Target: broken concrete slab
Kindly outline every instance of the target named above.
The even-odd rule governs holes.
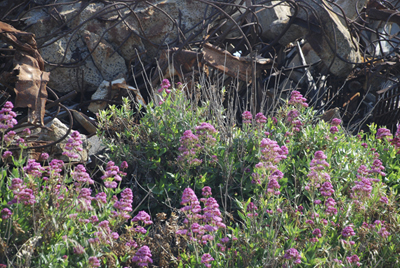
[[[126,75],[128,70],[125,64],[125,60],[118,54],[108,42],[103,39],[100,39],[100,36],[95,33],[90,32],[85,30],[82,35],[83,39],[85,43],[91,53],[91,57],[97,69],[99,70],[103,80],[112,80],[118,75],[122,74]]]
[[[49,86],[55,90],[62,93],[67,93],[74,90],[79,91],[80,87],[78,84],[83,82],[86,90],[91,91],[96,89],[98,85],[103,79],[101,74],[89,57],[82,66],[75,68],[64,68],[60,67],[56,68],[47,65],[45,70],[51,70],[51,75],[49,83]],[[65,64],[79,61],[80,58],[85,58],[89,53],[85,45],[81,39],[76,36],[68,46],[68,43],[70,36],[67,36],[53,42],[49,45],[40,49],[40,51],[46,61],[55,64]],[[82,71],[84,75],[82,77]]]
[[[300,38],[305,38],[310,44],[313,49],[323,61],[325,65],[330,67],[329,71],[335,75],[341,77],[346,77],[354,66],[354,63],[360,63],[362,60],[359,50],[350,33],[339,17],[334,11],[330,3],[324,0],[316,0],[299,9],[296,19],[299,20],[294,24],[292,24],[285,34],[280,38],[279,43],[285,45]],[[272,40],[279,37],[289,23],[290,19],[294,14],[294,10],[290,7],[288,3],[279,1],[271,1],[271,8],[260,8],[257,15],[263,29],[263,37]],[[307,22],[309,20],[319,22],[319,24],[314,23],[312,28]],[[303,26],[301,22],[305,22]]]
[[[50,122],[46,125],[49,129],[42,129],[37,141],[58,141],[68,133],[69,128],[58,119],[56,118]],[[55,159],[60,159],[66,162],[70,161],[67,156],[61,155],[69,138],[71,138],[71,132],[67,137],[56,144],[50,147],[46,147],[45,151],[49,152],[50,160],[54,158]],[[86,162],[88,159],[88,150],[89,150],[88,146],[87,137],[81,133],[80,135],[82,143],[81,146],[83,150],[79,152],[75,152],[79,155],[79,158],[74,161],[78,162],[82,162],[80,161]]]
[[[362,62],[362,58],[357,44],[351,35],[348,28],[343,24],[338,16],[332,11],[329,3],[324,0],[318,0],[309,4],[315,9],[315,10],[321,23],[321,33],[309,31],[305,38],[310,44],[313,49],[323,61],[325,65],[329,67],[329,71],[333,74],[339,77],[347,77],[356,64]],[[305,14],[301,15],[306,19]]]

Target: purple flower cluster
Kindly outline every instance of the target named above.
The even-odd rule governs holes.
[[[41,164],[36,162],[35,159],[28,159],[26,166],[22,169],[26,172],[25,173],[34,177],[40,178],[45,170],[46,169],[42,167]]]
[[[98,203],[106,204],[107,202],[107,197],[106,193],[102,192],[101,192],[97,194],[95,198]]]
[[[331,196],[334,192],[333,186],[332,186],[331,182],[327,181],[325,181],[321,186],[319,189],[322,196]]]
[[[289,102],[290,105],[306,107],[308,107],[307,100],[308,99],[304,98],[302,94],[298,91],[295,90],[291,92],[291,96]]]
[[[12,152],[10,151],[5,151],[2,156],[4,162],[4,159],[6,159],[11,156],[12,156]]]
[[[320,238],[321,236],[322,238],[322,234],[320,229],[318,228],[317,228],[313,230],[312,234]]]
[[[338,118],[333,118],[331,122],[331,125],[334,126],[339,126],[341,124],[342,120]]]
[[[286,155],[288,154],[288,150],[286,146],[283,146],[279,147],[278,143],[275,141],[268,138],[263,138],[260,144],[261,150],[261,154],[262,154],[261,158],[263,162],[274,163],[276,164],[282,160],[287,158]]]
[[[211,124],[204,122],[199,126],[195,126],[195,134],[190,130],[186,130],[180,140],[181,145],[178,149],[180,153],[176,160],[180,163],[183,168],[187,168],[194,167],[198,166],[203,163],[203,160],[198,158],[201,150],[207,150],[213,148],[217,141],[216,137],[217,137],[218,132]],[[210,163],[214,163],[218,158],[214,155],[210,158]]]
[[[76,181],[75,184],[75,186],[79,188],[86,184],[93,184],[94,182],[90,177],[90,176],[86,171],[85,167],[82,165],[80,164],[75,167],[75,169],[71,173],[72,178]]]
[[[333,126],[331,127],[330,128],[330,132],[331,134],[335,134],[335,133],[339,132],[339,130],[337,126]]]
[[[205,265],[207,267],[211,267],[210,261],[211,262],[215,259],[208,253],[206,253],[202,255],[201,259],[201,263]]]
[[[23,181],[19,178],[13,178],[11,182],[11,186],[9,187],[12,191],[13,189],[14,198],[10,201],[7,203],[10,205],[23,202],[25,206],[26,205],[32,205],[36,202],[36,198],[32,189],[26,187],[28,186],[24,185],[23,186]]]
[[[145,225],[149,225],[154,223],[152,222],[149,214],[144,211],[139,211],[139,212],[132,220],[132,222],[137,222],[142,221]]]
[[[353,264],[353,263],[357,265],[357,266],[361,266],[361,263],[359,261],[359,257],[357,255],[353,255],[349,257],[346,257],[347,260],[349,264]]]
[[[201,145],[199,143],[199,139],[197,135],[193,134],[191,130],[186,130],[180,140],[181,146],[177,149],[180,151],[180,155],[178,156],[177,160],[182,166],[190,168],[191,167],[200,165],[202,162],[202,160],[196,158],[198,153],[201,149]]]
[[[195,128],[196,134],[200,141],[203,146],[214,146],[216,142],[216,138],[214,137],[218,132],[211,124],[204,122],[199,126],[196,126]]]
[[[17,120],[14,118],[17,116],[15,112],[11,110],[14,108],[14,107],[12,103],[8,101],[7,101],[3,107],[0,111],[0,131],[4,133],[7,129],[13,128],[17,123]]]
[[[161,86],[159,90],[158,88],[158,93],[162,93],[165,90],[166,93],[169,94],[171,93],[171,90],[168,89],[171,87],[170,81],[167,79],[163,79],[161,83]]]
[[[300,264],[301,262],[301,256],[299,252],[294,248],[291,248],[287,250],[284,255],[284,258],[288,260],[293,260],[295,264]]]
[[[122,180],[121,176],[125,176],[127,174],[119,170],[119,167],[115,165],[116,164],[112,161],[109,161],[107,164],[105,173],[101,178],[104,182],[105,187],[110,188],[115,188],[119,185],[116,183],[121,181],[123,181]]]
[[[296,119],[297,120],[293,120],[292,123],[291,121],[292,127],[293,132],[300,132],[300,130],[303,125],[303,124],[300,120]]]
[[[43,160],[44,161],[48,159],[49,158],[49,154],[47,153],[42,153],[40,156],[40,160]]]
[[[83,246],[79,244],[77,244],[73,249],[74,254],[81,255],[85,253],[85,250]]]
[[[215,239],[214,233],[220,228],[226,228],[226,225],[222,222],[221,213],[217,202],[211,195],[211,188],[207,186],[203,188],[202,193],[204,197],[199,200],[204,203],[204,208],[202,209],[199,201],[194,191],[190,188],[185,189],[182,195],[182,200],[181,204],[185,206],[180,209],[187,215],[183,223],[187,225],[187,229],[179,229],[176,233],[180,235],[188,235],[191,241],[200,243],[205,245],[209,241],[211,241]]]
[[[138,246],[139,245],[135,242],[137,241],[131,240],[129,241],[125,244],[127,247],[133,248],[137,248]]]
[[[89,238],[88,241],[90,244],[94,244],[107,245],[111,243],[111,239],[116,240],[120,237],[119,236],[117,232],[112,232],[109,226],[109,223],[106,219],[98,224],[98,226],[96,226],[97,230],[94,234],[95,238]]]
[[[248,124],[252,123],[252,115],[250,111],[246,111],[242,114],[243,124]]]
[[[379,159],[375,159],[372,165],[370,170],[367,172],[370,174],[378,174],[384,177],[386,176],[386,172],[385,174],[382,170],[386,169],[385,168],[382,163]],[[377,181],[379,181],[378,179]]]
[[[290,110],[287,114],[287,121],[291,123],[297,118],[298,118],[300,114],[298,110],[294,109],[295,110]]]
[[[355,181],[355,186],[352,187],[352,197],[353,199],[362,200],[369,198],[373,188],[372,185],[371,179],[364,177],[362,177],[359,181]]]
[[[152,255],[150,250],[148,246],[145,245],[138,250],[135,255],[132,259],[133,262],[137,263],[138,266],[142,267],[146,267],[150,264],[148,263],[153,263],[153,260],[151,259]]]
[[[253,218],[251,217],[257,217],[258,215],[258,213],[256,212],[258,209],[256,205],[255,206],[253,202],[250,202],[247,206],[247,212],[250,212],[247,215],[247,217]]]
[[[8,131],[3,137],[3,140],[6,146],[6,147],[10,146],[14,141],[17,146],[25,146],[25,142],[23,138],[19,137],[16,133],[17,132],[10,130],[12,131]],[[4,130],[0,129],[0,133],[1,132]]]
[[[354,236],[356,235],[352,227],[353,226],[345,226],[347,227],[343,228],[342,233],[341,231],[342,237],[346,238],[349,237]]]
[[[64,165],[64,162],[61,160],[53,159],[49,164],[46,171],[49,178],[57,180],[57,179],[61,178],[61,173],[63,169]]]
[[[377,132],[376,137],[378,139],[385,139],[387,137],[392,137],[392,134],[389,129],[385,128],[379,128]]]
[[[324,171],[326,167],[331,166],[326,161],[327,158],[323,151],[317,151],[314,155],[314,157],[310,163],[310,171],[307,176],[310,181],[304,188],[308,191],[320,188],[319,189],[322,196],[331,196],[334,192],[333,187],[330,180],[330,175]]]
[[[92,190],[89,188],[81,188],[79,193],[78,198],[80,205],[77,209],[77,211],[89,211],[93,210],[92,206],[91,205],[92,200],[94,199],[91,195]]]
[[[330,129],[330,132],[333,134],[337,133],[339,131],[338,128],[338,127],[341,123],[341,119],[335,118],[333,118],[331,122],[331,126],[332,125]]]
[[[268,177],[268,184],[267,182],[268,193],[272,193],[276,195],[280,194],[279,190],[280,186],[278,180],[282,179],[284,175],[278,168],[276,165],[278,163],[282,160],[287,158],[288,150],[286,146],[279,146],[277,142],[268,138],[262,139],[260,145],[261,149],[261,153],[260,160],[262,161],[255,165],[255,171],[252,175],[253,178],[252,183],[255,183],[261,185],[263,180]]]
[[[386,238],[391,234],[387,231],[386,227],[381,227],[381,228],[378,232],[378,234],[384,238]]]
[[[328,214],[326,215],[336,215],[337,213],[337,209],[335,208],[336,204],[336,202],[333,198],[329,197],[326,201],[325,204],[326,210],[324,211]]]
[[[383,171],[385,168],[382,163],[379,159],[375,159],[370,169],[368,169],[365,165],[361,165],[357,171],[357,177],[358,181],[355,181],[355,186],[352,187],[352,191],[351,196],[357,203],[364,201],[370,197],[373,189],[373,184],[381,181],[377,178],[370,178],[367,176],[377,174],[377,175],[386,176],[386,175]]]
[[[5,208],[1,210],[1,218],[4,220],[9,219],[11,217],[12,213],[8,208]]]
[[[397,127],[397,128],[394,138],[390,140],[390,142],[394,147],[395,145],[396,150],[398,150],[397,154],[400,154],[400,123]]]
[[[89,256],[88,263],[89,264],[91,268],[96,268],[101,266],[100,262],[97,257],[93,256],[91,256],[90,258]]]
[[[262,124],[266,123],[267,122],[267,118],[261,113],[257,113],[255,117],[257,123],[261,125]]]
[[[331,122],[331,126],[332,125],[330,129],[328,130],[333,134],[335,134],[339,132],[338,125],[339,127],[340,123],[343,123],[341,122],[343,121],[338,118],[333,118]]]
[[[65,150],[62,154],[67,156],[70,160],[77,159],[79,159],[79,155],[75,152],[77,151],[80,152],[83,150],[82,147],[80,147],[82,143],[80,133],[77,131],[73,131],[75,132],[72,132],[71,136],[68,140],[65,146],[64,150]]]
[[[131,217],[129,214],[132,210],[133,194],[131,189],[130,188],[126,188],[122,191],[120,200],[115,202],[113,207],[117,209],[117,211],[111,211],[111,212],[114,217],[118,217],[122,219],[127,220]]]

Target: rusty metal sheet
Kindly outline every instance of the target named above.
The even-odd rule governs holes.
[[[235,78],[237,77],[241,80],[247,82],[252,82],[253,77],[252,77],[254,65],[253,60],[249,57],[237,57],[232,55],[227,51],[219,48],[208,43],[205,43],[203,50],[203,56],[206,64],[223,72],[230,76]],[[262,65],[271,63],[271,59],[256,57],[255,62],[256,60],[257,65]]]
[[[400,89],[398,83],[396,85],[390,88],[381,91],[382,93],[377,92],[377,99],[378,101],[374,110],[373,111],[373,121],[378,123],[380,125],[384,125],[390,128],[395,127],[400,119]]]
[[[202,64],[203,54],[193,51],[187,50],[179,50],[177,47],[161,51],[161,53],[158,62],[159,66],[164,78],[171,78],[175,76],[179,77],[180,81],[184,81],[185,75],[192,72],[196,70],[202,69],[208,75],[208,70],[204,66],[203,62]],[[152,79],[153,86],[155,86],[160,82],[160,76],[157,71]]]
[[[17,81],[15,87],[16,96],[15,107],[28,107],[28,122],[34,124],[38,123],[42,125],[45,112],[45,106],[47,98],[47,91],[46,87],[50,73],[44,71],[44,62],[41,56],[37,50],[36,40],[34,39],[35,35],[31,33],[24,32],[16,29],[10,25],[2,22],[0,22],[0,39],[13,46],[16,50],[14,58],[14,69],[13,74],[17,75]]]
[[[105,81],[100,85],[98,89],[92,96],[92,100],[97,100],[90,104],[88,108],[91,112],[96,113],[100,110],[104,109],[108,106],[108,101],[120,101],[122,97],[126,97],[128,95],[127,92],[130,91],[134,93],[135,95],[136,102],[140,104],[144,107],[146,107],[146,103],[144,99],[141,95],[139,90],[133,87],[126,84],[126,80],[123,78],[112,81]]]
[[[75,110],[71,110],[75,120],[78,121],[81,126],[90,134],[95,134],[97,130],[97,128],[93,122],[84,114],[80,112]]]
[[[45,112],[45,108],[47,97],[47,91],[46,86],[49,79],[49,72],[44,72],[40,70],[36,59],[31,56],[21,52],[17,52],[14,59],[15,65],[14,72],[18,72],[18,80],[15,87],[16,97],[16,107],[28,107],[29,110],[28,115],[28,122],[34,124],[39,123],[43,125],[43,120]]]

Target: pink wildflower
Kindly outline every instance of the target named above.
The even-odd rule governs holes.
[[[139,211],[139,213],[131,220],[134,222],[143,221],[145,225],[151,224],[153,223],[150,218],[149,214],[148,214],[144,211]]]
[[[252,121],[252,116],[251,112],[247,111],[245,111],[242,115],[244,125],[245,124],[250,124]]]
[[[303,97],[303,95],[298,91],[294,90],[293,92],[292,90],[290,101],[289,99],[289,104],[292,105],[299,105],[304,107],[308,107],[308,104],[306,103],[307,99]]]
[[[76,152],[76,151],[80,152],[83,150],[82,147],[80,147],[82,143],[80,134],[78,131],[74,131],[73,133],[72,131],[71,137],[67,142],[64,149],[66,150],[62,153],[62,154],[67,156],[68,158],[73,159],[77,159],[80,157],[79,156]]]
[[[133,262],[137,263],[137,265],[141,267],[145,267],[148,266],[149,263],[153,263],[153,260],[151,259],[152,255],[150,250],[148,246],[143,246],[137,251],[135,255],[132,259]]]
[[[5,208],[1,210],[1,218],[4,220],[9,219],[11,217],[12,213],[8,208]]]
[[[14,118],[17,116],[15,112],[11,110],[14,108],[14,107],[12,103],[8,101],[7,101],[3,107],[0,111],[0,128],[3,133],[8,129],[12,128],[18,123],[16,119]]]
[[[291,248],[287,250],[284,255],[284,258],[290,260],[294,260],[294,263],[298,264],[301,263],[301,256],[299,252],[294,248]]]
[[[202,263],[207,267],[211,267],[210,261],[211,263],[214,259],[209,253],[205,253],[205,255],[204,253],[201,259],[201,263]]]
[[[342,236],[346,238],[352,236],[356,235],[352,227],[350,226],[346,226],[342,231]]]
[[[260,124],[265,123],[267,122],[267,118],[261,113],[257,113],[255,117],[257,123]]]
[[[97,257],[93,256],[91,256],[90,258],[89,256],[88,262],[89,260],[89,264],[91,268],[96,268],[101,266],[100,262]]]

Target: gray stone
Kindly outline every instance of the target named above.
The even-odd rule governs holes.
[[[101,139],[96,135],[94,135],[88,139],[89,147],[89,153],[88,151],[89,156],[95,155],[102,150],[106,148],[106,146],[104,146]]]
[[[100,72],[103,80],[112,80],[118,75],[122,74],[126,74],[128,70],[125,64],[125,60],[117,53],[116,53],[112,47],[108,42],[103,39],[100,39],[100,36],[94,33],[85,30],[82,36],[88,48],[91,53],[91,57],[95,65]]]
[[[65,68],[59,67],[55,68],[49,65],[45,66],[46,71],[51,71],[50,80],[48,84],[54,90],[65,93],[75,90],[79,91],[78,81],[80,84],[83,71],[83,80],[85,89],[89,91],[96,89],[98,85],[103,79],[101,74],[94,64],[90,57],[86,60],[84,65],[77,68]],[[72,36],[66,36],[52,43],[48,46],[43,47],[40,52],[44,59],[48,62],[56,64],[63,64],[78,61],[79,57],[84,58],[89,54],[85,45],[78,36],[73,37],[73,41],[67,46],[68,41]]]
[[[42,129],[38,140],[51,141],[57,141],[61,139],[67,133],[69,128],[58,119],[56,118],[47,124],[48,129]],[[69,160],[66,156],[62,155],[62,153],[68,140],[72,136],[68,135],[65,139],[51,147],[52,148],[48,148],[51,153],[51,158],[60,159],[64,161],[68,161]],[[84,134],[80,134],[82,142],[83,142],[81,146],[84,149],[80,152],[76,152],[80,157],[76,161],[88,161],[88,143],[87,138]]]
[[[346,77],[355,65],[352,63],[360,63],[362,59],[358,47],[355,47],[350,34],[348,30],[340,19],[335,13],[331,5],[326,0],[316,0],[307,3],[313,10],[320,21],[322,27],[321,32],[310,30],[305,27],[301,27],[297,25],[292,25],[279,41],[280,44],[285,45],[300,38],[304,38],[308,41],[312,48],[322,60],[326,66],[330,66],[330,72],[339,77]],[[286,2],[272,1],[271,5],[276,4],[273,8],[260,9],[257,16],[260,21],[263,28],[263,37],[272,40],[279,36],[289,22],[290,16],[294,15],[292,10]],[[297,17],[305,21],[310,20],[310,12],[306,12],[302,9],[300,9]],[[338,59],[339,56],[346,61]]]

